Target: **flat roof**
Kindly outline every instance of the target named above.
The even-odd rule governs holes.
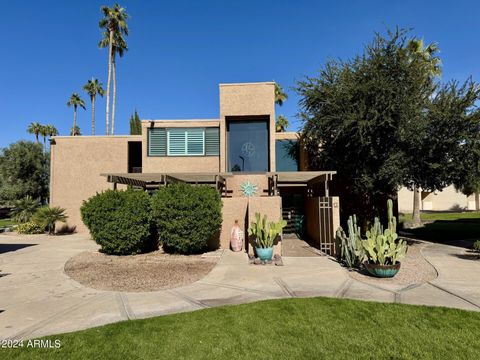
[[[219,86],[239,86],[258,85],[273,85],[276,83],[273,81],[268,81],[264,82],[256,82],[230,83],[220,83]]]

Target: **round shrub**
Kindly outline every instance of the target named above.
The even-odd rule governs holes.
[[[33,221],[29,221],[18,225],[16,228],[17,233],[22,234],[41,234],[45,232],[43,227],[41,226],[37,223]]]
[[[108,254],[123,255],[134,254],[153,250],[157,245],[155,239],[151,214],[150,199],[148,194],[142,191],[130,190],[124,191],[109,190],[97,194],[84,202],[81,208],[81,215],[84,223],[90,231],[92,237],[101,247],[102,251]]]
[[[216,189],[206,186],[195,186],[179,183],[169,185],[159,189],[152,199],[152,213],[160,236],[160,240],[166,251],[185,254],[198,253],[207,249],[210,242],[218,236],[222,221],[221,212],[222,205],[220,195]]]

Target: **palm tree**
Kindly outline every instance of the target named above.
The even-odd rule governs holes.
[[[75,126],[71,128],[70,132],[70,136],[77,136],[81,135],[81,132],[79,127],[77,126]]]
[[[128,27],[126,23],[128,16],[124,8],[120,7],[120,4],[116,4],[111,8],[102,5],[101,10],[104,17],[100,20],[99,25],[100,29],[105,29],[108,34],[108,42],[106,45],[103,38],[98,45],[102,48],[108,45],[109,49],[108,58],[108,75],[107,88],[106,111],[106,134],[109,135],[109,119],[110,93],[112,73],[114,50],[114,37],[117,36],[128,35]]]
[[[60,135],[59,134],[59,133],[55,126],[51,124],[49,124],[45,127],[47,128],[47,133],[49,137],[56,136]]]
[[[27,131],[28,133],[33,134],[34,134],[36,138],[36,142],[39,143],[39,136],[42,125],[37,122],[33,122],[28,126]]]
[[[113,37],[112,54],[112,68],[113,90],[112,108],[111,115],[111,125],[110,134],[114,136],[115,120],[116,96],[116,57],[117,53],[121,58],[128,49],[126,42],[124,38],[120,32],[116,32]],[[105,30],[103,39],[100,41],[99,46],[104,47],[108,46],[109,42],[109,33]]]
[[[33,217],[34,221],[43,227],[47,229],[49,234],[52,235],[55,233],[55,226],[56,222],[61,222],[65,223],[68,217],[65,213],[65,209],[58,207],[43,207],[39,208]]]
[[[98,79],[92,77],[83,87],[83,90],[87,92],[90,97],[91,102],[92,106],[92,135],[95,135],[95,102],[96,96],[98,93],[102,98],[105,92],[103,88],[103,84],[98,81]]]
[[[276,131],[277,132],[285,132],[289,125],[289,123],[287,119],[283,115],[279,115],[277,118],[275,125]]]
[[[59,133],[55,126],[51,124],[49,124],[45,126],[47,135],[50,139],[52,136],[56,136],[60,134]],[[46,152],[46,149],[45,150]]]
[[[31,196],[28,195],[24,198],[16,201],[14,206],[11,211],[10,214],[15,221],[21,223],[25,223],[31,220],[36,211],[40,204],[38,200],[34,200]]]
[[[77,93],[73,93],[69,99],[67,103],[68,108],[69,107],[73,106],[74,108],[74,117],[73,128],[77,128],[77,120],[76,122],[77,114],[77,107],[79,106],[84,109],[86,109],[84,101],[81,98]],[[74,137],[77,134],[73,134]]]
[[[46,151],[46,138],[48,135],[48,131],[47,126],[43,125],[41,125],[40,132],[40,134],[43,138],[44,150],[44,154]]]
[[[288,98],[288,95],[285,93],[283,89],[279,84],[275,83],[275,103],[280,106],[282,106],[284,101],[285,102]]]

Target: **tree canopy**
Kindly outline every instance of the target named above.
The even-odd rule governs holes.
[[[8,147],[0,151],[0,206],[14,206],[16,201],[29,196],[34,199],[44,202],[48,196],[49,169],[48,158],[48,154],[44,154],[41,144],[28,141],[19,141],[12,144]]]
[[[441,187],[453,182],[453,177],[445,174],[455,172],[463,172],[458,155],[465,138],[472,135],[474,126],[465,124],[465,119],[471,119],[472,105],[478,97],[477,85],[470,81],[461,87],[455,82],[440,87],[438,80],[439,61],[436,46],[430,45],[425,48],[422,42],[415,38],[408,38],[406,31],[398,30],[385,36],[377,33],[372,42],[366,46],[363,54],[347,61],[334,60],[328,61],[316,77],[309,77],[297,83],[297,91],[301,97],[301,108],[300,117],[303,121],[302,138],[308,154],[310,170],[337,170],[337,175],[334,181],[334,187],[342,197],[342,209],[345,215],[357,212],[364,221],[382,212],[386,197],[396,198],[396,193],[402,185],[419,186],[429,189]],[[470,142],[470,146],[475,147],[479,144]]]
[[[141,135],[142,131],[141,126],[141,121],[137,111],[136,109],[133,115],[132,114],[129,121],[130,129],[130,135]]]

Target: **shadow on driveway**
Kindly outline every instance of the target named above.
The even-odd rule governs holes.
[[[0,254],[6,253],[8,252],[12,252],[28,247],[38,245],[36,244],[0,244]]]

